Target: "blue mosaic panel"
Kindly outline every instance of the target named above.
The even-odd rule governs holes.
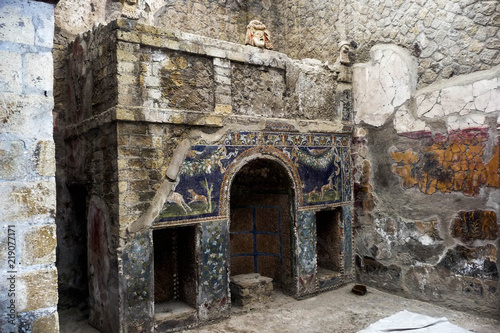
[[[345,273],[349,273],[352,268],[353,257],[352,256],[352,210],[351,206],[344,206],[343,209],[344,234],[344,267]]]
[[[298,288],[298,293],[303,293],[315,290],[315,285],[314,281],[316,266],[316,239],[315,216],[315,212],[311,210],[299,211],[297,215],[297,254]]]
[[[350,201],[350,164],[348,159],[349,155],[349,135],[304,134],[294,133],[264,132],[231,132],[216,145],[194,145],[183,163],[176,190],[169,197],[155,223],[193,219],[204,219],[224,215],[224,209],[221,210],[220,203],[228,204],[221,196],[221,189],[224,180],[233,176],[227,171],[230,166],[238,162],[245,153],[256,147],[263,147],[280,151],[282,162],[300,178],[300,197],[305,200],[300,205],[311,206]]]
[[[136,234],[133,240],[129,241],[123,250],[122,260],[123,276],[129,276],[122,282],[126,287],[125,294],[127,307],[126,311],[127,317],[130,321],[139,320],[147,323],[153,315],[152,303],[153,295],[149,293],[152,291],[151,280],[151,273],[153,272],[151,255],[152,251],[152,239],[151,230],[147,230]],[[148,325],[154,325],[151,321]]]
[[[228,247],[228,225],[227,221],[215,221],[202,224],[202,238],[201,247],[202,251],[201,274],[201,283],[198,303],[200,304],[200,316],[206,319],[213,319],[221,316],[225,316],[225,312],[229,310],[228,293],[229,288],[228,269],[228,260],[229,256]]]
[[[227,167],[236,156],[237,152],[228,153],[226,146],[200,146],[193,146],[183,164],[179,179],[180,179],[174,193],[166,202],[159,216],[155,222],[161,222],[177,220],[209,217],[218,216],[218,205],[222,180]]]
[[[351,157],[349,148],[346,147],[342,149],[343,172],[343,200],[344,202],[351,201],[351,180],[350,159]]]
[[[342,121],[346,121],[348,122],[352,121],[352,104],[351,91],[352,90],[348,89],[343,91],[341,104],[342,102]]]
[[[291,152],[303,184],[304,198],[304,205],[313,205],[342,202],[342,165],[341,156],[339,153],[339,148],[334,147],[324,148],[317,148],[306,147],[302,148],[296,148]]]

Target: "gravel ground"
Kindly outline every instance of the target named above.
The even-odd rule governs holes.
[[[356,332],[383,318],[387,317],[400,311],[405,310],[434,317],[445,317],[453,324],[477,333],[500,333],[500,321],[482,317],[449,309],[435,305],[392,295],[370,288],[365,296],[357,296],[351,293],[352,285],[348,285],[339,289],[317,295],[317,296],[299,301],[276,291],[272,301],[257,305],[252,309],[242,309],[234,307],[231,318],[214,324],[202,326],[191,330],[181,331],[188,333],[255,333],[259,332],[274,333],[313,333],[317,332],[342,333]],[[75,310],[60,311],[61,321],[61,333],[95,333],[99,331],[88,326],[83,315]]]

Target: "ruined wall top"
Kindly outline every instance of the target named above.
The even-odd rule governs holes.
[[[247,0],[207,1],[195,0],[173,1],[147,0],[123,0],[124,5],[137,7],[138,19],[140,23],[178,30],[242,44],[245,42],[245,30],[250,18],[264,22],[267,30],[272,32],[274,50],[285,53],[293,59],[313,58],[334,63],[337,58],[340,40],[354,41],[353,48],[357,46],[357,62],[368,61],[370,47],[380,43],[392,43],[404,47],[419,59],[418,86],[422,87],[441,79],[491,68],[500,63],[500,5],[499,1],[443,0],[398,0],[389,2],[384,0],[363,1],[359,0],[341,1],[307,0]],[[104,1],[96,3],[83,3],[77,0],[60,0],[56,10],[56,25],[61,29],[61,33],[76,34],[88,30],[96,23],[105,24],[122,16],[122,4],[118,1]]]
[[[80,35],[70,46],[68,52],[69,108],[58,118],[68,125],[84,124],[87,130],[96,126],[100,123],[118,120],[181,124],[193,126],[221,127],[229,124],[254,123],[263,123],[268,119],[284,120],[298,132],[314,123],[314,129],[329,132],[349,132],[352,122],[349,92],[342,92],[342,101],[337,95],[336,88],[339,80],[337,71],[318,60],[294,60],[282,53],[258,47],[234,43],[179,31],[145,25],[129,19],[119,19],[105,26],[97,27],[91,32]],[[101,91],[107,91],[105,97]],[[345,108],[342,103],[349,103]]]

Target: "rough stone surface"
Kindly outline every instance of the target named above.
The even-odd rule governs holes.
[[[59,317],[57,313],[56,313],[49,316],[41,317],[37,319],[33,322],[32,328],[32,332],[35,333],[55,333],[59,332]]]
[[[0,55],[3,59],[0,65],[0,199],[2,203],[0,220],[2,261],[0,277],[11,283],[2,283],[1,298],[2,314],[11,313],[13,317],[1,316],[0,321],[0,332],[58,332],[57,309],[57,272],[55,268],[56,229],[55,224],[56,195],[55,190],[55,156],[53,136],[53,64],[52,51],[54,32],[54,5],[37,1],[19,0],[5,0],[0,3]],[[7,309],[7,305],[15,305],[15,309]],[[44,323],[42,318],[52,318]]]
[[[31,311],[39,309],[53,307],[57,305],[58,296],[57,289],[57,272],[55,268],[50,269],[44,269],[27,273],[23,273],[18,276],[19,280],[17,285],[20,294],[18,306],[19,312]]]
[[[355,70],[354,101],[361,101],[374,90],[383,93],[369,101],[374,105],[391,105],[385,113],[377,113],[380,107],[371,109],[368,102],[356,104],[359,111],[355,119],[359,123],[366,123],[374,127],[360,131],[354,157],[359,176],[355,177],[358,190],[357,201],[357,220],[360,227],[356,243],[358,254],[358,275],[361,281],[389,290],[399,289],[402,293],[429,301],[438,302],[496,317],[494,309],[498,303],[498,264],[496,259],[498,236],[498,205],[491,200],[497,197],[500,186],[499,177],[497,120],[500,109],[496,105],[498,67],[441,81],[417,90],[409,89],[409,97],[398,107],[390,104],[386,94],[394,81],[402,78],[409,82],[416,72],[402,70],[395,60],[384,71],[391,74],[372,82],[371,86],[356,83],[357,78],[363,80],[371,65],[358,66]],[[415,233],[417,229],[407,228],[414,220],[424,221],[433,227],[423,234]],[[380,46],[376,49],[392,50],[392,46]],[[432,196],[439,196],[439,205],[435,200]]]
[[[26,265],[42,264],[55,262],[56,234],[55,229],[55,225],[48,226],[44,226],[39,228],[33,228],[24,235],[24,248],[20,258],[20,262]]]
[[[230,286],[232,303],[238,306],[245,307],[257,302],[265,302],[271,298],[273,290],[272,278],[262,276],[257,273],[252,273],[250,274],[244,274],[233,276],[231,278]]]

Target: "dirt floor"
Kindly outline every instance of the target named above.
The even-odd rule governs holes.
[[[352,284],[339,289],[317,295],[317,296],[299,301],[277,292],[272,301],[255,306],[251,309],[244,309],[233,307],[231,318],[217,323],[182,332],[191,333],[254,333],[260,332],[271,333],[343,333],[356,332],[383,318],[387,317],[400,311],[405,310],[434,317],[445,317],[453,324],[477,333],[500,333],[500,321],[452,310],[427,303],[403,298],[388,294],[369,287],[366,296],[357,296],[351,292]],[[61,311],[61,333],[94,333],[98,332],[87,325],[83,315],[77,311]]]

